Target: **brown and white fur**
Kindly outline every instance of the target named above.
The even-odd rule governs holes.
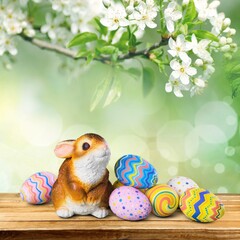
[[[75,140],[69,140],[61,142],[56,146],[55,151],[56,156],[63,158],[66,158],[59,170],[58,178],[53,187],[52,192],[52,199],[57,215],[61,217],[66,218],[73,216],[74,214],[81,215],[86,215],[90,214],[98,218],[102,218],[108,216],[108,202],[110,194],[112,190],[112,186],[108,179],[109,173],[106,167],[109,161],[111,154],[107,144],[103,138],[96,134],[86,134]]]

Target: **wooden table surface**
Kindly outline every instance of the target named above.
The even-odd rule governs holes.
[[[208,240],[217,239],[240,240],[240,195],[218,195],[221,200],[225,204],[226,212],[223,218],[213,223],[197,223],[189,220],[179,211],[167,218],[159,218],[150,214],[147,220],[133,222],[121,220],[115,216],[111,215],[106,218],[100,220],[90,216],[75,216],[69,219],[61,219],[55,213],[51,203],[43,205],[30,205],[22,201],[18,194],[0,194],[0,239],[20,239],[24,240],[31,239],[97,239],[154,239],[168,240],[172,239],[181,240]]]

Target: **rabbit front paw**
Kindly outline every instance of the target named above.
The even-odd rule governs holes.
[[[66,207],[63,207],[59,208],[56,212],[59,217],[66,218],[72,217],[74,214],[74,212],[70,210]]]
[[[102,218],[106,217],[109,213],[109,211],[105,208],[98,208],[90,215],[92,215],[98,218]]]

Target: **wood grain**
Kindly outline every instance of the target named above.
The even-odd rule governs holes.
[[[167,218],[161,218],[151,215],[145,220],[137,222],[132,222],[121,220],[112,214],[106,218],[100,220],[90,216],[75,216],[69,219],[61,219],[55,213],[51,203],[43,205],[31,205],[26,203],[21,200],[18,194],[0,194],[0,239],[17,239],[21,240],[36,239],[87,239],[122,239],[155,239],[168,240],[172,239],[181,240],[212,240],[219,239],[240,240],[240,195],[233,194],[229,195],[226,194],[218,195],[226,207],[226,212],[223,218],[215,222],[204,224],[194,222],[187,219],[179,210],[173,215]]]

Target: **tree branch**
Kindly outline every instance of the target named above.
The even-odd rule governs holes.
[[[63,47],[58,45],[55,45],[46,41],[34,38],[31,38],[24,35],[20,35],[23,39],[44,50],[47,50],[61,54],[76,60],[82,59],[86,60],[86,57],[84,57],[76,58],[76,56],[77,52],[74,51]],[[121,61],[139,56],[149,57],[149,55],[151,51],[167,44],[168,43],[168,39],[162,38],[160,42],[156,43],[147,49],[140,50],[135,52],[130,52],[126,54],[120,55],[117,59]],[[111,58],[102,56],[101,58],[95,58],[92,60],[99,61],[105,63],[109,63],[111,62]]]

